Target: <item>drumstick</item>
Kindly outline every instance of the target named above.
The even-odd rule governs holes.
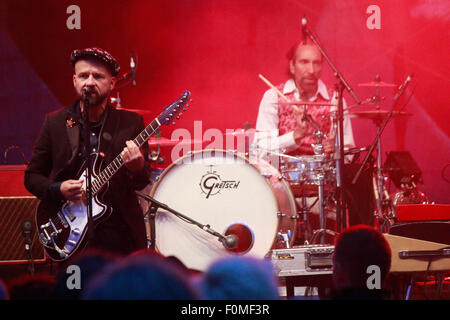
[[[264,82],[270,87],[282,98],[287,102],[290,102],[286,96],[277,88],[268,81],[265,77],[260,74],[259,73],[258,77],[264,81],[262,82]],[[297,111],[299,111],[298,107],[294,105],[291,106]]]

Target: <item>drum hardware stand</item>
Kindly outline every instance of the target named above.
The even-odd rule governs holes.
[[[325,173],[322,166],[320,171],[317,176],[318,178],[316,183],[318,186],[319,215],[320,223],[320,229],[314,231],[311,240],[312,243],[314,243],[317,236],[321,233],[320,241],[321,245],[325,243],[325,235],[326,233],[330,234],[334,236],[336,235],[334,231],[328,230],[326,228],[326,221],[324,199],[324,185]],[[319,126],[306,111],[306,104],[304,107],[303,119],[311,124],[314,128],[316,130],[314,134],[318,143],[312,145],[314,152],[317,156],[322,156],[322,162],[325,157],[322,142],[323,138],[329,140],[326,134],[321,131]],[[305,197],[302,198],[306,201]]]
[[[150,238],[147,238],[147,248],[150,249],[155,250],[155,242],[156,236],[155,231],[156,233],[155,226],[155,222],[156,214],[158,207],[153,205],[153,202],[149,202],[151,203],[147,211],[144,216],[144,220],[145,222],[149,222],[150,226]]]
[[[304,235],[305,239],[304,244],[307,245],[309,244],[310,238],[310,227],[309,223],[308,214],[310,208],[307,208],[306,198],[304,195],[302,198],[302,203],[301,212],[303,216],[304,228]],[[314,205],[317,201],[317,200],[314,203]]]
[[[151,216],[150,219],[153,219],[153,223],[151,239],[151,248],[154,249],[155,248],[154,225],[154,218],[156,217],[156,213],[159,208],[161,208],[173,214],[182,220],[188,223],[193,224],[197,226],[201,229],[210,234],[218,238],[218,239],[223,245],[227,249],[231,249],[235,248],[238,244],[239,240],[236,235],[229,235],[225,236],[212,229],[209,225],[204,225],[190,218],[171,208],[165,204],[160,202],[153,198],[139,191],[134,191],[137,195],[150,202],[151,202],[150,212]]]
[[[321,234],[320,240],[320,244],[324,244],[325,242],[325,235],[328,234],[332,235],[333,237],[339,234],[331,230],[326,229],[326,219],[324,207],[324,180],[325,176],[324,172],[320,172],[318,175],[318,188],[319,198],[318,196],[319,202],[319,209],[320,229],[314,231],[311,239],[311,243],[315,244],[316,237]]]
[[[381,220],[380,225],[384,226],[388,221],[385,220],[387,219],[383,211],[383,200],[384,178],[381,172],[381,166],[382,168],[381,159],[381,136],[390,120],[392,119],[394,110],[397,104],[399,99],[405,91],[407,86],[411,80],[412,76],[408,76],[404,83],[399,87],[398,91],[394,97],[394,101],[390,111],[381,123],[376,122],[377,128],[377,133],[374,140],[369,149],[358,171],[352,181],[352,184],[355,184],[359,178],[370,156],[377,146],[377,182],[378,192],[375,193],[378,194],[377,205],[377,211],[376,217]]]
[[[332,70],[334,75],[338,81],[336,85],[338,96],[338,104],[336,121],[338,122],[336,134],[336,149],[335,154],[336,164],[336,168],[337,188],[336,186],[337,203],[336,218],[337,230],[339,233],[346,219],[343,219],[345,212],[345,206],[343,173],[344,155],[343,126],[344,117],[343,116],[343,92],[345,88],[348,91],[357,104],[361,104],[361,100],[356,95],[347,83],[342,75],[334,65],[329,57],[315,37],[309,29],[307,25],[307,21],[306,17],[303,17],[302,22],[302,30],[306,36],[307,36],[313,41]]]
[[[278,232],[277,235],[277,237],[281,238],[285,243],[286,244],[286,248],[289,249],[290,247],[290,245],[291,233],[289,229],[287,233]]]
[[[379,232],[385,233],[389,231],[391,224],[392,226],[391,219],[395,218],[394,208],[391,200],[388,193],[385,188],[384,183],[384,176],[381,172],[382,183],[380,186],[379,181],[379,177],[374,177],[373,186],[374,191],[375,199],[377,203],[377,209],[374,215],[379,223]]]

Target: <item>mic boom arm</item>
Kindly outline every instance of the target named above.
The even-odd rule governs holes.
[[[218,238],[218,240],[223,244],[226,249],[232,249],[237,246],[238,239],[235,235],[231,235],[225,236],[212,229],[209,224],[204,225],[186,216],[164,204],[149,196],[139,191],[134,192],[139,196],[152,203],[155,207],[161,208],[170,212],[182,220],[186,221],[189,223],[196,225],[201,229]]]

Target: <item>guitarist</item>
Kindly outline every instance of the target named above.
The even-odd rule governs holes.
[[[150,171],[147,154],[149,149],[147,144],[140,148],[132,141],[145,127],[142,116],[132,112],[115,109],[107,103],[120,69],[119,64],[108,52],[98,47],[72,51],[71,62],[74,68],[73,83],[78,99],[70,106],[51,113],[47,115],[32,152],[32,157],[25,173],[25,187],[44,203],[62,203],[68,200],[79,200],[82,196],[82,186],[83,180],[79,180],[85,159],[84,126],[82,115],[85,111],[85,100],[89,105],[88,112],[91,131],[89,140],[91,151],[101,154],[103,158],[103,165],[100,170],[107,166],[120,152],[125,165],[110,179],[109,184],[100,201],[113,209],[111,214],[96,221],[93,236],[88,242],[86,246],[122,255],[125,255],[146,247],[146,233],[142,212],[134,191],[142,189],[149,183]]]

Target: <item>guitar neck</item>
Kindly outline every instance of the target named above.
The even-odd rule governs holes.
[[[123,166],[124,162],[120,153],[97,177],[96,179],[92,181],[92,191],[94,195],[102,188],[119,169]],[[157,117],[132,141],[140,148],[154,133],[161,125]]]

